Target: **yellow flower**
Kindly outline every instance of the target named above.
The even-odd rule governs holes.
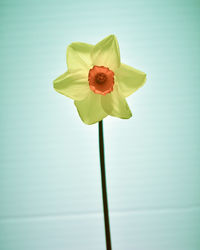
[[[79,42],[75,42],[69,45],[67,51],[67,63],[68,71],[57,78],[54,82],[54,87],[56,91],[74,100],[74,103],[83,122],[87,124],[93,124],[102,120],[108,115],[118,117],[124,119],[129,119],[132,115],[125,98],[133,93],[145,83],[146,78],[146,74],[129,66],[121,63],[118,41],[114,35],[110,35],[95,45],[88,44]]]

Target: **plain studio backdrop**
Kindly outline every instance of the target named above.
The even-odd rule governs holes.
[[[53,80],[66,71],[66,48],[71,42],[78,41],[94,44],[110,34],[115,34],[119,42],[121,57],[121,61],[147,73],[147,83],[127,100],[134,116],[130,120],[125,120],[109,117],[104,120],[106,167],[113,250],[200,250],[200,147],[199,138],[200,116],[199,108],[200,104],[200,31],[200,6],[199,1],[191,0],[162,1],[156,0],[92,1],[49,1],[2,0],[0,4],[0,51],[0,110],[1,114],[0,137],[0,250],[104,250],[105,245],[98,146],[98,124],[88,126],[82,123],[72,101],[53,90]]]

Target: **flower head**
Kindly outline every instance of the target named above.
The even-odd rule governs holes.
[[[145,83],[146,78],[146,74],[120,62],[120,55],[118,43],[116,38],[114,35],[110,35],[95,45],[92,45],[84,43],[76,42],[69,45],[67,51],[67,61],[68,71],[57,78],[54,82],[54,87],[56,91],[74,100],[74,103],[83,122],[87,124],[93,124],[102,120],[108,115],[118,117],[124,119],[129,119],[132,115],[125,98],[133,93]]]

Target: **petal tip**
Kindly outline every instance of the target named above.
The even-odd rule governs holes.
[[[55,90],[57,84],[58,84],[59,81],[57,77],[54,81],[53,79],[53,86]]]
[[[132,113],[130,109],[129,110],[129,111],[127,115],[122,118],[124,119],[128,119],[132,117]]]
[[[109,39],[113,42],[115,42],[117,47],[118,47],[118,42],[117,37],[113,34],[109,35],[107,38]]]
[[[113,39],[116,39],[116,36],[113,34],[112,33],[109,37]]]
[[[148,74],[144,73],[143,81],[141,86],[142,86],[146,83],[147,79],[147,75]]]

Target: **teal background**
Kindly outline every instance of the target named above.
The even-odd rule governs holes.
[[[66,48],[72,41],[80,41],[94,44],[110,34],[115,34],[119,42],[122,62],[148,73],[146,85],[127,99],[133,114],[132,119],[124,120],[108,117],[104,121],[106,165],[113,250],[200,250],[200,147],[199,138],[200,116],[199,108],[200,102],[200,60],[199,1],[192,0],[178,1],[140,0],[109,1],[49,1],[0,1],[0,71],[0,110],[1,114],[0,137],[0,250],[100,250],[105,249],[98,148],[98,125],[88,126],[82,123],[75,108],[73,101],[55,92],[52,86],[52,81],[66,70]]]

